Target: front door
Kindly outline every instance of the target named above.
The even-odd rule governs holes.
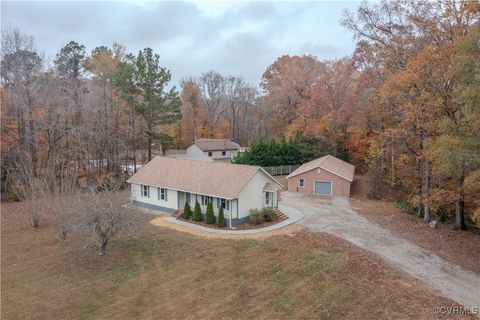
[[[273,198],[271,192],[265,192],[265,206],[267,207],[271,207],[272,205]]]

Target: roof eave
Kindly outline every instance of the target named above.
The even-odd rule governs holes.
[[[298,175],[311,171],[319,168],[331,173],[350,182],[353,182],[353,178],[351,179],[345,177],[325,168],[321,166],[317,166],[309,170],[296,173],[295,172],[295,171],[291,173],[291,174],[287,176],[287,179],[291,178]]]

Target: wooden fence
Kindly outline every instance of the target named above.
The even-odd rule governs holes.
[[[263,169],[271,175],[273,176],[284,175],[288,175],[299,167],[301,166],[299,165],[282,165],[280,166],[270,166],[262,167]]]

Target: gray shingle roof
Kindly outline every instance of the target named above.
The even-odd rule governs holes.
[[[212,151],[233,150],[237,150],[239,146],[235,143],[227,139],[210,139],[200,138],[202,139],[197,139],[194,143],[203,151]]]

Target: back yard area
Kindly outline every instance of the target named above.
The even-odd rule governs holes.
[[[79,250],[76,244],[71,242],[61,243],[51,222],[44,218],[38,230],[32,230],[17,203],[2,203],[1,238],[2,242],[1,261],[1,319],[213,319],[368,319],[434,319],[443,317],[432,313],[434,306],[452,306],[456,304],[423,287],[421,282],[399,271],[376,256],[338,238],[321,233],[312,233],[303,229],[291,235],[280,235],[263,239],[207,239],[149,224],[150,216],[145,216],[141,235],[133,239],[118,239],[112,242],[106,257],[98,257],[94,248]]]

